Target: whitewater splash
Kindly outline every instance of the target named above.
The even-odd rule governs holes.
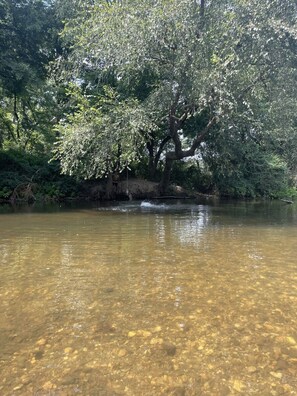
[[[130,203],[125,204],[121,204],[114,206],[100,207],[96,209],[100,211],[123,212],[132,212],[142,210],[140,211],[145,210],[149,211],[150,210],[162,210],[170,208],[170,206],[169,205],[161,204],[155,204],[151,202],[147,201],[143,201],[139,204],[140,203],[134,203],[130,204]]]
[[[148,201],[142,201],[140,205],[141,208],[148,209],[164,209],[168,208],[168,205],[162,204],[155,204]]]
[[[123,212],[140,212],[138,211],[145,212],[165,211],[176,212],[186,211],[197,212],[202,212],[207,211],[207,207],[203,205],[191,204],[174,204],[172,203],[168,204],[156,202],[156,203],[145,200],[140,203],[135,201],[131,203],[120,203],[114,206],[110,206],[102,207],[97,208],[98,211]]]

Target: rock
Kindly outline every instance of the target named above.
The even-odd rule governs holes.
[[[110,287],[106,288],[104,290],[105,293],[110,293],[114,292],[114,288]]]
[[[13,391],[21,390],[23,388],[24,384],[21,384],[17,385],[17,386],[13,388]]]
[[[151,345],[159,345],[163,344],[163,339],[161,338],[152,338],[150,342]]]
[[[31,381],[31,380],[27,375],[23,375],[21,378],[22,384],[24,385],[28,385]]]
[[[274,347],[273,349],[273,353],[276,359],[279,359],[282,354],[282,351],[280,347]]]
[[[78,380],[77,378],[70,375],[65,377],[61,380],[61,384],[64,385],[71,385],[75,384]]]
[[[127,355],[127,351],[124,349],[120,349],[118,353],[118,354],[119,357],[123,357]]]
[[[182,331],[186,331],[185,332],[190,330],[190,328],[189,324],[185,323],[179,323],[178,326]]]
[[[116,331],[116,327],[112,324],[109,322],[104,320],[100,320],[96,325],[95,327],[94,325],[93,332],[96,333],[113,333]]]
[[[42,389],[47,390],[51,390],[55,388],[56,386],[50,381],[45,382],[42,386]]]
[[[245,326],[245,324],[239,323],[235,323],[234,326],[236,330],[240,331],[240,332],[244,330]]]
[[[236,392],[241,392],[245,389],[245,385],[241,380],[237,379],[236,378],[233,382],[232,386],[234,390],[238,391]]]
[[[138,330],[137,333],[137,335],[141,336],[145,338],[147,338],[151,336],[153,334],[149,331],[145,330]]]
[[[289,348],[288,347],[285,351],[285,352],[289,357],[293,358],[297,358],[297,348],[293,347]]]
[[[140,336],[146,338],[150,337],[153,334],[149,331],[145,330],[138,330],[136,331],[129,331],[128,333],[128,337],[131,338],[137,336],[135,335]]]
[[[294,346],[295,344],[296,346],[296,340],[292,337],[289,336],[287,337],[286,338],[287,343]]]
[[[287,369],[289,365],[288,362],[282,359],[278,360],[278,361],[275,368],[277,370],[283,370]]]
[[[257,370],[257,368],[253,366],[251,366],[247,368],[247,372],[250,374],[252,374],[256,372]]]
[[[37,360],[43,359],[42,358],[44,354],[44,352],[42,351],[38,351],[34,352],[34,358]]]
[[[36,345],[40,346],[44,346],[46,343],[47,342],[45,338],[43,338],[39,339],[36,343]]]
[[[174,344],[167,342],[166,342],[162,344],[162,348],[166,353],[169,356],[174,356],[176,353],[177,348],[176,347]]]
[[[274,377],[274,378],[281,379],[283,375],[281,374],[283,373],[277,372],[270,372],[270,375]]]
[[[186,390],[185,388],[181,386],[176,386],[178,387],[173,387],[168,389],[166,393],[167,394],[171,396],[185,396],[186,394]]]

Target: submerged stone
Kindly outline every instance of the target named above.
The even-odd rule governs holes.
[[[168,356],[174,356],[176,353],[177,348],[176,347],[174,344],[167,342],[166,342],[162,344],[162,349],[166,352]]]

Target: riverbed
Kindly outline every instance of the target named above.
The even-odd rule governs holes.
[[[202,201],[141,202],[73,205],[58,204],[41,207],[1,207],[0,212],[0,395],[100,396],[125,395],[130,396],[173,395],[177,396],[208,395],[297,395],[297,207],[283,202],[224,202],[206,200]]]

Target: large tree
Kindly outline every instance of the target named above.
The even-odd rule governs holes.
[[[218,134],[225,134],[236,139],[244,120],[248,135],[263,134],[264,121],[254,109],[260,104],[266,110],[270,101],[270,93],[285,90],[290,81],[279,77],[294,69],[297,7],[295,0],[265,0],[261,1],[229,0],[206,1],[186,0],[149,0],[144,2],[135,0],[105,1],[98,0],[81,12],[79,16],[68,23],[64,32],[65,41],[72,44],[72,53],[67,63],[68,77],[82,85],[88,73],[95,75],[97,84],[113,79],[113,85],[124,97],[124,91],[133,97],[134,109],[152,121],[145,124],[151,127],[139,126],[139,132],[149,136],[148,143],[152,143],[153,136],[158,136],[160,147],[147,146],[155,151],[157,161],[160,157],[160,152],[166,149],[163,177],[160,185],[161,193],[167,189],[173,161],[180,160],[195,155],[202,144],[215,140]],[[71,148],[62,141],[60,145],[61,159],[65,172],[71,160]],[[130,88],[138,80],[144,81],[145,76],[151,76],[147,81],[146,94],[141,98]],[[130,132],[130,126],[118,111],[122,127],[121,139],[128,139]],[[79,165],[79,150],[75,150],[72,160],[76,159]],[[97,148],[95,144],[93,155],[93,162]],[[77,146],[77,139],[73,139],[73,144]],[[101,139],[98,133],[94,138]]]
[[[53,4],[49,1],[37,0],[0,0],[0,91],[1,99],[0,120],[2,140],[7,139],[24,148],[30,143],[34,144],[42,138],[43,133],[48,131],[55,112],[54,93],[47,80],[47,68],[49,63],[57,55],[58,43],[58,31],[62,26],[55,16]]]

